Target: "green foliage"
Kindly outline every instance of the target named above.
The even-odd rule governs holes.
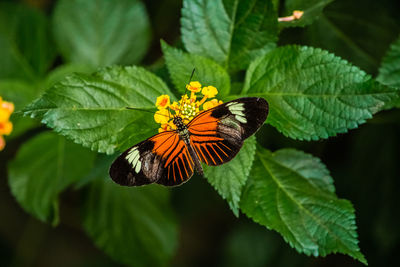
[[[12,121],[13,125],[13,130],[11,134],[8,138],[12,138],[18,136],[23,133],[28,129],[38,125],[36,122],[28,118],[22,116],[18,112],[37,97],[40,91],[38,89],[24,81],[18,80],[0,80],[0,96],[6,101],[13,102],[15,107],[15,112],[11,116],[10,120]]]
[[[223,66],[232,70],[245,69],[252,60],[268,52],[275,47],[275,43],[277,39],[277,18],[271,1],[255,0],[248,1],[232,0],[184,0],[183,5],[181,23],[182,38],[186,48],[190,53],[202,55],[213,59]]]
[[[230,162],[218,167],[205,166],[204,172],[205,176],[210,183],[218,192],[223,198],[227,200],[232,211],[238,218],[239,214],[239,204],[243,188],[248,178],[254,158],[256,147],[256,141],[254,136],[246,140],[242,148],[236,157]]]
[[[270,114],[267,121],[275,127],[285,135],[295,139],[316,140],[320,138],[327,138],[356,127],[381,109],[385,104],[399,97],[399,91],[382,86],[376,82],[367,74],[356,67],[326,51],[309,47],[287,46],[279,48],[256,60],[252,63],[247,72],[245,84],[242,93],[251,96],[261,96],[267,98],[270,105]]]
[[[381,66],[379,70],[379,74],[377,80],[386,85],[395,87],[400,88],[400,36],[391,46],[387,53],[383,59]]]
[[[48,70],[55,56],[55,51],[49,33],[48,19],[39,11],[22,5],[18,5],[11,3],[0,3],[0,56],[1,60],[0,69],[0,79],[11,79],[15,78],[34,81]]]
[[[59,194],[69,186],[83,177],[91,169],[94,158],[94,154],[88,150],[76,144],[66,141],[64,137],[56,135],[55,133],[47,132],[41,134],[25,143],[9,166],[9,183],[12,193],[24,209],[40,220],[45,222],[49,222],[55,225],[59,223],[58,206],[58,200]]]
[[[371,0],[355,0],[351,1],[345,0],[335,0],[325,8],[323,12],[315,22],[306,29],[305,40],[308,45],[322,48],[330,51],[334,51],[336,55],[340,56],[350,61],[364,70],[372,74],[376,73],[378,64],[388,46],[393,40],[393,35],[397,35],[399,32],[400,21],[395,21],[389,14],[393,12],[397,15],[396,11],[399,7],[394,7],[393,10],[387,9],[386,5],[382,3],[386,0],[379,1]]]
[[[276,246],[276,242],[271,235],[271,232],[266,231],[261,227],[255,224],[250,225],[242,225],[232,230],[226,243],[226,247],[224,253],[224,260],[225,264],[221,266],[230,267],[259,267],[272,265],[271,259],[277,254],[278,247]]]
[[[115,260],[131,266],[165,266],[169,259],[174,253],[177,246],[177,227],[172,210],[168,203],[169,197],[169,192],[164,188],[154,185],[138,188],[126,188],[116,185],[108,177],[104,177],[91,184],[87,200],[85,201],[84,218],[84,227],[89,236],[93,239],[97,246],[102,249]]]
[[[298,173],[305,178],[315,187],[327,192],[335,193],[335,189],[333,184],[333,180],[328,170],[325,165],[321,162],[319,158],[314,157],[311,155],[298,150],[292,149],[281,149],[273,154],[274,158],[277,162],[284,167],[292,170]]]
[[[377,80],[385,85],[394,87],[400,90],[400,38],[398,38],[391,46],[387,53],[383,59],[383,61],[379,70],[379,74]],[[393,106],[400,107],[400,97],[391,102],[385,107],[389,108]]]
[[[315,168],[320,169],[310,174],[302,168],[298,168],[290,164],[296,156],[298,161],[310,161],[310,157],[303,153],[292,150],[283,150],[273,153],[261,148],[256,152],[256,159],[242,196],[241,207],[244,213],[255,221],[280,233],[289,244],[297,250],[308,255],[323,256],[333,252],[348,254],[354,258],[366,264],[366,260],[359,250],[356,231],[354,209],[351,203],[346,200],[339,199],[331,192],[326,189],[326,170],[321,163],[312,162],[310,166],[304,165],[308,169]],[[291,154],[291,159],[285,158],[287,154]],[[324,175],[317,177],[318,172]],[[319,178],[321,183],[314,182]],[[283,157],[284,161],[280,162]]]
[[[228,94],[230,90],[230,78],[225,69],[212,60],[198,55],[185,53],[175,48],[168,46],[165,42],[161,42],[162,48],[168,69],[172,80],[177,90],[183,94],[185,90],[185,86],[188,82],[188,74],[191,73],[194,68],[196,69],[192,80],[197,81],[201,80],[203,86],[214,85],[218,90],[218,94],[223,96]]]
[[[140,1],[134,0],[116,0],[112,1],[104,0],[59,0],[56,5],[54,16],[54,32],[55,38],[62,54],[67,60],[76,63],[82,63],[93,67],[106,66],[112,64],[131,64],[139,62],[142,58],[147,50],[150,37],[149,21],[144,6]]]
[[[300,10],[304,12],[302,18],[288,22],[280,22],[280,25],[284,27],[299,27],[297,26],[303,27],[312,23],[317,19],[323,10],[325,6],[332,2],[334,0],[286,0],[285,3],[283,15],[288,16],[292,15],[293,11]]]
[[[115,156],[96,155],[85,146],[96,152],[111,154],[125,149],[155,134],[158,127],[153,118],[156,98],[167,93],[174,101],[182,96],[173,94],[167,85],[176,86],[174,92],[183,92],[192,69],[196,68],[193,80],[218,87],[218,98],[231,99],[246,96],[264,97],[271,107],[267,122],[290,139],[315,140],[331,137],[357,127],[382,109],[400,105],[400,39],[394,42],[384,58],[376,81],[359,67],[374,75],[383,52],[398,33],[398,24],[384,16],[378,16],[383,10],[371,1],[311,0],[264,1],[260,0],[183,0],[181,21],[181,37],[185,51],[161,42],[163,57],[147,69],[137,66],[109,66],[136,64],[142,60],[150,46],[151,32],[149,20],[145,7],[139,0],[58,0],[55,5],[51,20],[41,11],[18,4],[0,3],[0,96],[15,103],[16,111],[11,118],[15,128],[10,138],[21,135],[39,124],[28,117],[36,118],[59,134],[42,132],[23,143],[8,167],[9,184],[13,195],[23,208],[38,219],[55,225],[59,222],[58,209],[59,194],[72,185],[84,196],[83,227],[96,245],[116,261],[131,266],[163,266],[168,264],[178,246],[178,227],[170,201],[170,192],[164,188],[152,185],[139,188],[124,188],[114,184],[108,176],[108,169]],[[255,136],[247,139],[236,158],[220,167],[204,167],[205,178],[227,202],[236,217],[241,211],[254,221],[279,233],[289,245],[305,255],[322,256],[337,252],[348,255],[363,263],[367,263],[358,246],[354,209],[351,203],[336,196],[333,181],[327,168],[318,158],[295,149],[282,149],[273,153],[257,144]],[[248,264],[258,266],[267,264],[277,248],[271,232],[264,231],[268,236],[244,230],[235,233],[227,250],[228,266]],[[301,10],[305,13],[299,21],[277,23],[277,9],[286,17],[295,10]],[[279,26],[282,31],[279,44],[294,43],[284,39],[285,33],[299,30],[300,34],[291,36],[295,43],[303,43],[309,46],[283,45],[277,48]],[[165,82],[148,69],[165,74]],[[262,130],[256,139],[264,143]],[[49,33],[49,29],[53,29],[55,45]],[[356,181],[349,175],[348,183]],[[145,110],[129,110],[125,107]]]
[[[124,149],[154,134],[156,126],[150,113],[125,109],[129,107],[153,110],[156,97],[162,94],[172,94],[162,80],[144,69],[137,67],[119,67],[115,66],[104,69],[91,75],[81,74],[75,74],[66,78],[52,87],[40,98],[25,109],[25,114],[39,118],[50,127],[78,143],[99,152],[113,153],[117,149]]]

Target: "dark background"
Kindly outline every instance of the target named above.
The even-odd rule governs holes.
[[[338,196],[349,200],[354,204],[361,250],[371,266],[395,266],[400,248],[400,110],[393,110],[380,113],[359,128],[326,140],[311,142],[296,141],[286,138],[270,126],[263,127],[257,136],[258,141],[271,151],[286,147],[295,147],[321,158],[331,172]],[[235,218],[227,204],[208,183],[204,178],[195,175],[188,184],[173,189],[173,204],[180,223],[180,241],[178,251],[172,262],[172,266],[363,266],[351,258],[340,254],[319,258],[309,257],[299,254],[286,243],[280,235],[254,223],[241,214],[239,219]],[[0,266],[119,266],[93,245],[80,226],[80,206],[84,190],[78,191],[68,190],[61,195],[61,224],[55,228],[40,222],[23,211],[10,193],[7,183],[7,161],[13,157],[23,142],[43,129],[37,129],[7,143],[6,149],[0,153]],[[296,28],[285,30],[280,35],[280,44],[296,43],[324,48],[348,60],[371,74],[376,75],[381,60],[389,46],[399,35],[399,21],[400,4],[398,0],[370,1],[353,1],[339,0],[329,5],[324,12],[324,16],[305,29]],[[145,2],[150,18],[153,34],[150,50],[143,61],[143,65],[150,66],[162,56],[158,40],[163,39],[176,46],[181,46],[179,28],[181,0],[150,0]],[[25,4],[38,7],[50,15],[55,2],[50,0],[25,0]],[[54,67],[63,62],[57,59]]]

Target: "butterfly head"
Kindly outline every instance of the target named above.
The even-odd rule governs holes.
[[[184,124],[183,121],[182,117],[175,115],[173,119],[173,124],[177,126],[179,125],[183,125]]]

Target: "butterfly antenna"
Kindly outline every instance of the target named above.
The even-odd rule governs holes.
[[[126,109],[133,110],[141,111],[150,113],[154,114],[156,112],[144,109],[130,107],[126,107]],[[168,115],[161,114],[157,114],[160,115],[164,116],[169,117]]]
[[[190,83],[193,77],[195,72],[195,68],[193,68],[192,72],[189,79],[188,83],[190,86]],[[187,89],[186,85],[185,87],[185,91],[184,95],[186,95]],[[183,97],[181,100],[180,107],[182,106]],[[180,110],[179,108],[179,116],[180,114],[181,108]]]

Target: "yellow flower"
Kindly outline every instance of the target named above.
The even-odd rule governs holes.
[[[5,141],[3,137],[3,136],[0,135],[0,151],[4,149],[5,145]]]
[[[157,111],[154,116],[154,119],[156,122],[161,124],[168,123],[168,120],[172,117],[168,109],[161,109]]]
[[[203,110],[207,110],[215,107],[223,103],[221,100],[213,99],[210,101],[208,101],[203,104]]]
[[[171,109],[175,111],[178,111],[179,109],[179,107],[178,102],[174,101],[169,107]]]
[[[212,86],[206,86],[208,87],[203,87],[202,91],[201,92],[202,94],[208,98],[212,98],[216,96],[218,93],[218,91],[216,87]]]
[[[12,132],[13,126],[11,122],[10,121],[6,121],[4,122],[0,122],[0,135],[8,135]]]
[[[192,83],[191,81],[189,85],[186,85],[186,88],[190,91],[195,93],[200,92],[201,88],[201,84],[197,81],[193,81]]]
[[[0,151],[4,149],[5,145],[5,141],[3,137],[3,135],[8,135],[12,132],[13,126],[11,122],[9,120],[11,114],[14,110],[14,104],[10,102],[3,101],[3,100],[0,96]]]
[[[160,128],[158,130],[159,133],[162,132],[166,131],[175,130],[176,127],[175,126],[172,121],[172,120],[166,123],[162,123]]]
[[[0,96],[0,98],[1,108],[4,109],[8,110],[11,114],[14,110],[14,104],[10,102],[2,101],[1,98]]]
[[[168,124],[162,124],[160,128],[158,130],[159,133],[163,132],[168,130],[169,126]]]
[[[158,97],[157,98],[156,103],[156,107],[159,109],[163,109],[167,108],[170,104],[170,97],[167,95],[162,95]]]
[[[217,88],[213,86],[209,86],[202,88],[200,82],[195,81],[186,86],[189,91],[191,91],[190,95],[188,94],[182,95],[181,99],[177,101],[170,103],[170,99],[168,95],[162,95],[157,98],[156,104],[158,111],[154,114],[154,118],[155,122],[160,124],[159,132],[162,132],[172,130],[176,130],[176,127],[173,123],[173,118],[178,116],[182,119],[185,124],[187,124],[196,116],[200,113],[200,110],[206,110],[214,107],[224,102],[216,99],[206,102],[207,99],[215,97],[218,93]],[[199,101],[196,100],[198,96],[196,94],[201,92],[203,95],[202,99]]]
[[[0,100],[0,122],[8,120],[11,114],[14,110],[14,104],[10,102],[2,101],[1,97]]]

